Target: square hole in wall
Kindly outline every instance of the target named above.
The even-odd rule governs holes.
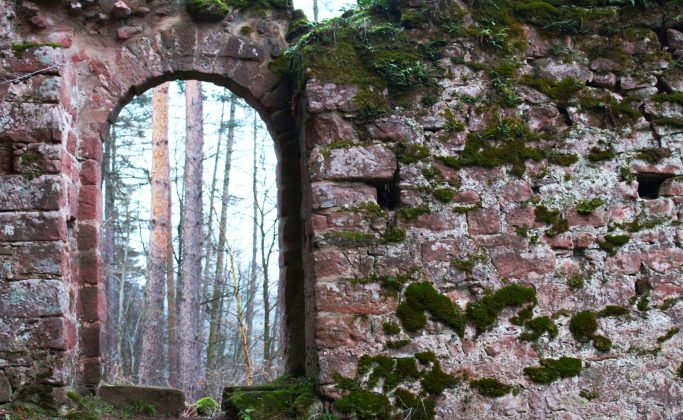
[[[387,181],[380,182],[376,182],[371,184],[377,189],[377,202],[380,207],[385,210],[393,210],[397,207],[399,200],[399,189],[396,180],[392,179]]]
[[[663,183],[668,179],[675,176],[671,174],[651,173],[639,173],[635,176],[638,182],[638,193],[640,198],[645,199],[657,199],[660,195],[660,189]]]

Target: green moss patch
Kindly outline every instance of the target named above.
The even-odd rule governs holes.
[[[671,156],[672,154],[671,150],[659,147],[655,147],[651,148],[639,149],[634,158],[638,159],[643,160],[653,165],[658,163],[662,160]]]
[[[582,369],[582,363],[580,359],[571,357],[561,357],[558,359],[541,359],[541,367],[528,367],[524,369],[524,374],[530,378],[533,382],[542,383],[550,383],[558,379],[578,376]]]
[[[558,328],[548,316],[541,316],[543,317],[538,317],[525,322],[524,325],[526,331],[521,334],[519,338],[523,341],[530,341],[535,342],[542,336],[547,333],[550,339],[554,339],[559,334]]]
[[[524,305],[529,303],[536,304],[536,297],[535,290],[530,287],[526,287],[515,284],[511,284],[503,287],[493,292],[487,290],[484,296],[479,300],[468,303],[466,310],[467,316],[469,320],[475,327],[478,333],[486,331],[496,320],[504,308]]]
[[[470,381],[470,387],[475,390],[480,394],[484,396],[493,397],[501,397],[513,391],[513,387],[503,383],[494,378],[483,378],[476,380]]]
[[[441,159],[447,166],[456,169],[472,166],[487,168],[493,168],[506,165],[511,165],[513,175],[522,176],[526,170],[524,164],[526,160],[540,161],[546,158],[546,152],[535,147],[528,146],[539,140],[540,136],[532,132],[526,124],[518,120],[508,119],[503,119],[496,124],[478,132],[473,132],[468,135],[464,150],[456,157],[442,157]]]
[[[390,419],[392,410],[390,402],[386,395],[370,391],[359,389],[353,389],[346,395],[335,401],[334,406],[336,410],[343,414],[354,415],[360,420]]]
[[[346,280],[353,284],[368,284],[377,283],[385,290],[393,295],[397,295],[405,284],[412,280],[416,270],[412,270],[407,273],[395,275],[380,275],[373,273],[364,277],[348,278]]]
[[[439,188],[435,190],[434,190],[432,194],[438,200],[444,203],[450,203],[453,199],[455,195],[455,191],[453,189],[449,188]]]
[[[384,322],[382,327],[385,334],[390,336],[399,334],[401,332],[401,328],[400,327],[397,323],[393,322]]]
[[[584,84],[573,78],[568,78],[558,81],[552,79],[528,76],[522,78],[520,82],[537,90],[545,94],[561,106],[565,106],[571,101],[575,99],[578,91],[581,90]]]
[[[680,328],[671,328],[667,333],[657,338],[657,342],[661,344],[669,340],[674,337],[674,336],[680,332]]]
[[[570,320],[569,329],[575,339],[580,342],[587,342],[591,340],[597,331],[598,326],[596,314],[591,311],[586,310],[576,313]]]
[[[606,234],[603,241],[596,241],[600,248],[611,253],[615,253],[616,249],[628,243],[630,239],[629,235],[623,234],[616,235],[612,235]]]
[[[417,218],[422,215],[429,214],[432,212],[429,206],[425,204],[417,206],[413,207],[404,207],[400,208],[397,212],[397,216],[407,220],[413,220]]]
[[[404,164],[412,164],[427,159],[431,156],[430,149],[426,146],[418,144],[412,144],[405,146],[400,144],[397,151],[397,155],[400,162]]]
[[[576,206],[577,212],[582,215],[589,215],[593,213],[597,209],[605,204],[604,200],[598,197],[587,200],[583,200],[578,202]]]
[[[594,335],[592,339],[592,344],[594,348],[601,352],[605,352],[609,351],[612,347],[612,341],[608,337],[600,335]]]
[[[451,266],[456,269],[467,274],[471,274],[475,267],[480,264],[486,263],[487,258],[485,253],[473,253],[475,254],[470,254],[465,258],[461,258],[455,259],[451,261]]]
[[[551,225],[551,227],[545,231],[547,236],[554,237],[561,233],[567,232],[569,229],[569,225],[568,221],[560,216],[560,210],[551,210],[544,205],[540,205],[535,208],[534,212],[536,220]]]
[[[677,375],[681,378],[683,378],[683,362],[681,362],[677,371]]]
[[[398,388],[395,392],[395,404],[398,409],[401,410],[402,418],[406,418],[405,415],[408,415],[411,420],[424,420],[433,419],[435,416],[436,401],[433,397],[414,394],[404,388]]]
[[[625,316],[629,314],[629,310],[623,306],[611,305],[607,305],[606,307],[597,313],[597,317],[618,317]]]
[[[425,313],[429,313],[434,321],[439,322],[454,329],[460,337],[464,337],[465,318],[458,307],[445,295],[438,292],[430,282],[419,282],[409,285],[405,292],[404,301],[400,303],[397,309],[397,315],[401,321],[404,328],[410,332],[416,332],[423,328],[427,322],[427,317]]]

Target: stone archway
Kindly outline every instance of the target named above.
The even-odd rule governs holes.
[[[104,142],[120,109],[136,95],[168,80],[189,79],[211,82],[231,90],[259,112],[275,142],[279,191],[281,298],[286,369],[290,374],[303,375],[315,369],[314,352],[307,348],[304,293],[301,146],[288,82],[269,70],[269,63],[287,47],[285,39],[290,11],[285,9],[233,15],[227,25],[193,22],[184,11],[152,16],[134,9],[126,18],[116,19],[118,4],[111,6],[112,24],[95,29],[87,16],[74,17],[55,7],[35,8],[33,14],[48,19],[58,32],[41,31],[30,25],[15,27],[14,39],[28,40],[14,57],[6,58],[10,70],[26,80],[18,90],[13,86],[0,106],[7,117],[2,120],[1,159],[11,180],[3,191],[27,190],[29,200],[19,197],[1,210],[15,212],[2,215],[4,251],[5,277],[38,277],[42,279],[15,282],[13,293],[35,295],[35,302],[29,299],[30,311],[12,307],[1,311],[20,320],[7,327],[16,329],[25,322],[37,324],[30,332],[30,345],[22,345],[9,333],[6,351],[20,351],[35,360],[31,367],[19,367],[9,377],[15,394],[24,384],[39,383],[43,394],[51,393],[54,401],[62,401],[66,386],[92,390],[100,382],[103,353],[102,340],[106,313],[103,280],[103,264],[100,241],[102,224],[101,166]],[[139,20],[138,25],[114,26]]]

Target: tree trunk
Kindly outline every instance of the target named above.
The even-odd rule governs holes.
[[[224,172],[222,198],[221,204],[220,223],[218,233],[219,237],[217,245],[217,256],[212,297],[210,305],[210,323],[207,353],[207,377],[209,372],[215,369],[216,349],[218,331],[218,327],[220,319],[221,297],[223,291],[224,275],[224,260],[226,240],[227,213],[229,202],[229,187],[232,156],[234,140],[236,104],[236,97],[231,94],[230,105],[230,114]]]
[[[214,163],[212,181],[209,193],[209,204],[208,202],[209,216],[208,222],[206,225],[205,244],[206,248],[203,278],[202,295],[203,299],[208,302],[208,290],[210,270],[214,252],[216,252],[212,234],[215,212],[214,204],[217,186],[217,176],[220,158],[223,135],[224,118],[226,101],[225,95],[221,95],[221,110],[219,123],[218,138],[215,158]],[[207,305],[207,313],[210,314],[209,305]]]
[[[313,6],[314,22],[318,22],[319,18],[319,11],[318,4],[318,0],[313,0]]]
[[[102,170],[102,179],[105,196],[104,205],[103,244],[102,248],[103,252],[105,288],[105,292],[107,304],[107,315],[105,341],[108,354],[110,358],[105,365],[111,368],[111,364],[118,359],[116,338],[117,332],[115,323],[116,319],[116,296],[115,277],[113,272],[115,255],[115,248],[116,206],[114,193],[115,189],[116,163],[116,131],[113,124],[109,138],[105,143]],[[109,379],[110,368],[105,373],[105,379]]]
[[[201,362],[201,337],[202,329],[200,312],[201,296],[202,225],[203,221],[202,200],[203,140],[203,103],[201,81],[186,81],[187,118],[186,137],[185,183],[183,214],[183,247],[182,268],[183,278],[180,314],[179,349],[179,386],[191,402],[198,398],[199,386],[202,381]]]
[[[254,109],[253,126],[253,165],[252,188],[253,199],[252,208],[252,242],[251,265],[249,283],[247,289],[246,303],[247,307],[246,312],[246,331],[248,347],[251,349],[252,344],[255,296],[257,287],[257,231],[258,197],[257,178],[258,174],[257,163],[257,125],[258,121],[256,112]]]
[[[165,385],[163,359],[160,355],[163,341],[164,290],[168,273],[168,253],[170,217],[169,209],[170,195],[170,170],[168,144],[168,84],[162,84],[153,90],[152,119],[153,130],[152,141],[151,200],[151,226],[148,262],[148,278],[146,290],[146,307],[143,325],[143,342],[139,373],[140,383],[147,385]]]
[[[236,313],[238,324],[238,334],[242,350],[242,355],[246,366],[247,376],[246,385],[251,386],[253,383],[253,373],[249,351],[248,336],[248,332],[244,317],[243,307],[241,302],[238,277],[234,259],[234,255],[229,244],[227,244],[227,250],[230,264],[230,268],[232,275],[232,282],[233,294],[235,298]]]

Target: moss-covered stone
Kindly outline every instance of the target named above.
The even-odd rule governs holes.
[[[238,418],[246,412],[250,414],[252,418],[303,418],[309,406],[303,402],[312,402],[315,397],[314,385],[310,380],[302,378],[291,378],[283,377],[270,384],[257,387],[229,387],[225,389],[223,397],[223,409],[229,418]]]
[[[537,142],[541,137],[532,132],[526,124],[518,120],[504,119],[481,131],[469,133],[464,149],[458,157],[441,157],[442,161],[448,166],[455,169],[471,166],[475,166],[487,168],[493,168],[506,165],[511,165],[513,175],[520,176],[525,172],[524,162],[528,160],[540,161],[546,158],[546,153],[539,148],[529,147],[530,143]]]
[[[607,305],[606,307],[597,313],[597,317],[618,317],[625,316],[629,314],[629,310],[623,306],[613,305]]]
[[[591,199],[579,201],[576,206],[577,212],[582,215],[589,215],[598,208],[605,204],[605,201],[600,198],[596,197]]]
[[[405,292],[404,301],[400,303],[397,309],[397,315],[407,331],[414,332],[418,331],[426,325],[427,319],[425,312],[430,314],[433,320],[452,328],[462,337],[464,334],[465,322],[465,318],[458,307],[454,305],[448,296],[442,294],[437,291],[431,283],[427,282],[420,282],[409,285]]]
[[[569,329],[575,339],[580,342],[587,342],[591,340],[597,331],[598,325],[596,316],[592,311],[586,310],[576,313],[570,320]]]
[[[187,9],[189,14],[199,20],[210,22],[222,20],[228,13],[230,9],[224,0],[187,0]]]
[[[477,301],[471,302],[467,305],[466,311],[468,319],[475,327],[478,333],[486,331],[496,320],[502,310],[506,307],[520,306],[528,303],[535,304],[536,300],[535,290],[530,287],[521,286],[516,284],[512,284],[503,287],[493,292],[487,291],[484,297]]]
[[[561,357],[558,359],[541,359],[541,367],[528,367],[524,369],[524,374],[529,377],[532,381],[539,383],[549,383],[561,378],[565,378],[577,376],[579,375],[582,369],[582,363],[580,359],[571,357]]]
[[[418,206],[412,207],[404,207],[400,208],[397,212],[397,216],[407,220],[413,220],[422,215],[432,213],[430,208],[427,204],[423,204]]]
[[[523,341],[537,341],[542,336],[547,333],[550,339],[554,339],[559,334],[558,328],[548,316],[543,316],[535,318],[524,323],[524,326],[527,331],[522,333],[519,338]]]
[[[383,330],[385,334],[390,336],[399,334],[401,332],[401,328],[400,327],[397,323],[393,322],[384,322],[383,325]]]
[[[351,391],[348,395],[343,396],[334,403],[334,408],[342,414],[354,415],[360,420],[390,419],[392,410],[390,402],[386,395],[370,391],[360,389],[356,389]]]
[[[629,242],[630,238],[629,235],[623,234],[614,235],[606,234],[603,241],[597,241],[600,248],[613,254],[617,248],[622,246]]]
[[[455,387],[460,381],[454,376],[443,372],[438,361],[433,363],[432,369],[423,376],[421,383],[426,392],[434,396],[438,396],[442,394],[445,389]]]
[[[594,335],[592,339],[592,344],[594,348],[601,352],[605,352],[609,351],[612,347],[612,341],[608,337],[600,335]]]
[[[661,344],[669,340],[674,337],[674,336],[680,332],[680,329],[676,327],[670,329],[667,333],[657,338],[657,342]]]
[[[480,394],[484,396],[493,397],[501,397],[511,392],[512,392],[512,386],[503,383],[494,378],[481,378],[481,379],[470,381],[470,387],[475,390]]]
[[[416,395],[404,388],[398,388],[395,392],[394,397],[396,406],[401,412],[401,418],[406,418],[407,415],[412,420],[426,420],[433,419],[435,416],[436,401],[433,397],[429,396]]]

